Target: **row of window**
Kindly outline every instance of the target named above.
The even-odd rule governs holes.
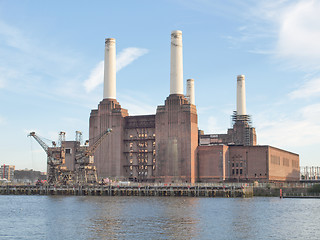
[[[243,173],[243,169],[232,169],[232,175],[240,175],[238,174],[242,175]]]
[[[232,167],[240,167],[238,166],[242,167],[243,165],[243,163],[241,162],[239,163],[232,163]]]
[[[271,164],[277,165],[281,165],[281,163],[280,156],[277,156],[271,155]],[[290,165],[290,159],[286,158],[283,158],[282,161],[282,165],[285,166],[289,167]],[[295,168],[299,168],[299,161],[297,160],[293,160],[291,161],[292,163],[292,167]]]
[[[141,138],[147,138],[148,136],[148,134],[146,133],[138,133],[138,137]],[[133,135],[131,134],[128,136],[131,138],[133,138]],[[153,133],[152,136],[155,137],[155,133]]]
[[[147,170],[148,168],[148,166],[147,165],[143,166],[145,165],[141,165],[137,168],[141,170]],[[132,165],[128,168],[132,171],[133,170],[133,166]],[[152,169],[155,170],[156,166],[152,166]]]
[[[148,146],[148,142],[141,142],[137,144],[138,147],[143,148]],[[129,145],[130,148],[133,148],[133,142],[130,142]],[[152,146],[155,147],[155,142],[154,143],[153,141]]]
[[[280,157],[278,156],[271,155],[271,163],[276,165],[280,165]]]

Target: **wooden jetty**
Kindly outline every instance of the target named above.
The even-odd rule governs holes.
[[[253,197],[253,187],[249,186],[233,185],[229,186],[201,184],[193,185],[173,185],[161,184],[163,185],[151,184],[145,185],[135,184],[123,185],[111,184],[109,185],[97,185],[75,186],[47,186],[25,185],[18,186],[12,185],[0,185],[0,195],[53,195],[96,196],[155,196],[196,197]]]

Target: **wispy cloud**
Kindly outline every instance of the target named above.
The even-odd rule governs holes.
[[[319,65],[320,57],[320,47],[319,43],[320,37],[320,2],[312,0],[304,0],[289,6],[281,12],[279,20],[279,26],[278,39],[276,49],[279,57],[285,58],[291,61],[294,66],[304,69],[320,69]]]
[[[28,44],[25,38],[20,30],[0,20],[0,34],[3,38],[3,40],[5,43],[5,45],[25,51],[28,49],[29,49]]]
[[[206,123],[203,124],[205,124],[202,130],[204,130],[206,134],[220,134],[225,133],[227,132],[226,126],[223,126],[223,124],[221,124],[215,116],[209,116],[207,119]]]
[[[229,41],[232,46],[245,47],[249,52],[257,54],[267,54],[273,57],[287,67],[300,70],[307,71],[316,69],[320,71],[320,46],[319,42],[320,36],[320,2],[313,0],[271,0],[267,1],[239,1],[238,6],[239,10],[235,13],[242,25],[237,28],[237,35],[223,36]],[[251,44],[245,45],[247,43]]]
[[[125,90],[118,94],[119,101],[121,102],[121,105],[128,109],[130,115],[142,115],[155,114],[156,108],[156,104],[152,105],[153,99],[150,99],[150,96],[147,95],[142,92],[137,91],[137,90],[133,91],[129,90]]]
[[[56,96],[55,89],[63,84],[58,84],[59,80],[65,84],[74,79],[76,71],[73,69],[79,69],[81,62],[78,53],[72,53],[70,46],[64,49],[63,45],[58,46],[52,41],[45,41],[42,39],[31,36],[25,31],[7,23],[0,19],[0,74],[0,88],[5,88],[11,91],[16,92],[37,95],[42,94],[46,97]]]
[[[116,68],[118,72],[119,71],[123,68],[130,64],[137,59],[142,56],[149,52],[148,51],[147,49],[137,48],[129,47],[131,48],[127,48],[120,52],[118,56],[117,57],[117,64]]]
[[[103,82],[104,70],[104,61],[100,61],[96,66],[91,72],[89,78],[85,80],[83,84],[87,92],[90,92]]]
[[[6,122],[5,117],[4,119],[1,115],[0,117],[0,125],[6,124],[4,123]]]
[[[305,82],[304,84],[297,89],[289,93],[290,98],[295,99],[311,98],[312,97],[320,96],[320,77],[318,77]]]
[[[320,128],[320,124],[318,120],[320,117],[320,103],[312,104],[300,108],[290,114],[283,114],[279,111],[278,117],[271,116],[269,112],[275,112],[269,109],[255,116],[255,122],[257,123],[258,135],[258,140],[259,144],[268,144],[272,143],[272,145],[285,148],[292,147],[298,147],[310,145],[319,142]]]
[[[117,56],[116,68],[117,72],[127,66],[140,57],[148,53],[148,49],[130,47],[125,49],[120,52]],[[83,84],[87,92],[90,92],[103,82],[104,68],[104,62],[100,61],[92,71],[88,79],[85,80]]]

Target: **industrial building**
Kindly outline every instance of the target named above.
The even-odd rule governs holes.
[[[14,182],[17,183],[29,184],[37,182],[39,180],[46,180],[47,178],[47,174],[39,171],[36,171],[32,169],[25,169],[23,170],[15,170],[14,173]]]
[[[245,91],[245,78],[242,74],[237,77],[237,109],[232,116],[233,126],[224,134],[206,134],[198,130],[198,118],[195,100],[193,79],[187,79],[187,92],[185,96],[183,87],[182,31],[172,31],[171,38],[170,92],[163,105],[158,106],[155,115],[130,116],[128,110],[122,107],[116,98],[116,41],[112,38],[105,39],[104,91],[103,98],[96,109],[91,111],[89,123],[89,145],[93,144],[100,135],[110,127],[113,132],[102,141],[101,145],[94,154],[94,162],[99,178],[109,178],[109,179],[168,183],[187,182],[191,183],[200,182],[231,181],[299,181],[299,155],[270,146],[257,146],[257,138],[255,129],[251,122],[251,116],[246,114]]]

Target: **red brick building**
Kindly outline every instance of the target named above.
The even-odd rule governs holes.
[[[188,92],[186,97],[183,93],[182,50],[182,31],[173,31],[171,35],[171,63],[170,94],[166,99],[164,105],[157,106],[156,115],[130,116],[127,110],[121,107],[116,98],[115,83],[115,39],[106,39],[105,58],[104,98],[100,103],[97,109],[91,111],[89,129],[90,144],[94,143],[98,136],[109,128],[112,128],[112,133],[104,139],[100,147],[95,153],[95,164],[97,168],[98,177],[111,179],[156,182],[192,182],[237,181],[294,181],[299,180],[299,155],[269,146],[256,146],[257,139],[255,129],[251,125],[250,115],[246,115],[244,75],[239,75],[237,79],[237,109],[233,116],[233,127],[225,134],[204,134],[198,131],[198,118],[194,98],[193,80],[188,78]]]

